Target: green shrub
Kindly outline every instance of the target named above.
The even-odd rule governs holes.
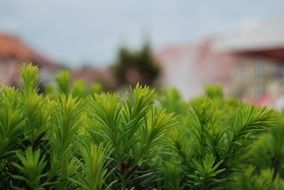
[[[165,181],[167,189],[226,189],[230,188],[231,182],[234,178],[234,173],[242,171],[244,165],[251,156],[249,152],[253,144],[258,137],[277,125],[276,116],[274,112],[265,108],[258,108],[230,99],[227,100],[220,96],[211,96],[199,97],[189,102],[182,100],[175,90],[165,91],[162,95],[162,105],[179,114],[179,125],[172,138],[175,148],[172,148],[171,152],[177,152],[170,154],[171,159],[167,158],[163,161],[167,163],[165,170],[166,176]]]
[[[101,88],[96,85],[92,90],[80,81],[71,81],[68,72],[59,73],[56,78],[56,83],[43,94],[38,93],[38,86],[40,82],[38,75],[38,68],[27,64],[21,70],[22,81],[20,89],[1,86],[0,96],[0,189],[124,189],[181,189],[197,190],[216,189],[283,189],[283,118],[282,114],[265,108],[259,108],[231,99],[224,99],[222,91],[219,87],[212,92],[189,101],[184,100],[177,90],[171,89],[162,90],[158,96],[154,89],[138,85],[123,95],[115,93],[101,93]]]

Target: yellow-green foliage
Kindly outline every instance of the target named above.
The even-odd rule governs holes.
[[[90,88],[81,81],[71,81],[69,72],[64,71],[56,75],[56,83],[49,86],[43,94],[38,93],[38,87],[40,80],[37,67],[28,64],[21,69],[22,80],[20,89],[1,86],[0,96],[0,189],[90,189],[94,190],[109,189],[119,190],[134,189],[187,189],[192,190],[227,189],[283,189],[283,129],[282,114],[277,115],[274,111],[264,108],[258,108],[233,100],[224,99],[222,89],[216,86],[207,88],[207,95],[186,102],[176,89],[161,90],[159,96],[154,89],[138,85],[123,95],[116,93],[102,93],[99,84]]]

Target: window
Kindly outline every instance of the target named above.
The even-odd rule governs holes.
[[[255,61],[255,71],[256,75],[262,75],[266,72],[264,72],[264,67],[265,61],[259,59]]]

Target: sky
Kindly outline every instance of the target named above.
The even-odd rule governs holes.
[[[192,43],[193,42],[207,37],[213,34],[218,34],[239,26],[248,26],[265,19],[284,14],[284,0],[0,0],[0,31],[9,32],[19,35],[22,39],[30,44],[39,51],[54,59],[72,66],[77,66],[82,63],[91,63],[95,66],[103,66],[111,64],[115,59],[117,50],[121,45],[126,45],[132,48],[137,48],[142,44],[145,39],[149,39],[155,51],[171,45]]]

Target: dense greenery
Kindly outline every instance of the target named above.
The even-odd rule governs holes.
[[[160,69],[158,64],[154,57],[149,43],[147,41],[140,50],[134,52],[125,47],[120,48],[117,59],[113,67],[118,83],[118,85],[122,86],[125,85],[135,85],[138,81],[140,84],[147,85],[153,85],[160,72]]]
[[[21,89],[2,86],[0,93],[0,189],[90,189],[94,190],[109,189],[129,190],[139,189],[198,190],[221,189],[262,189],[279,190],[284,188],[284,139],[284,114],[265,108],[259,108],[245,104],[234,99],[225,99],[221,89],[216,86],[206,87],[206,95],[198,97],[189,101],[185,101],[176,89],[165,89],[158,93],[153,89],[139,85],[122,95],[115,93],[103,93],[96,89],[89,89],[79,83],[72,83],[67,72],[59,73],[56,77],[56,86],[50,86],[46,92],[42,94],[38,93],[39,76],[37,68],[27,64],[21,71],[22,80]]]

